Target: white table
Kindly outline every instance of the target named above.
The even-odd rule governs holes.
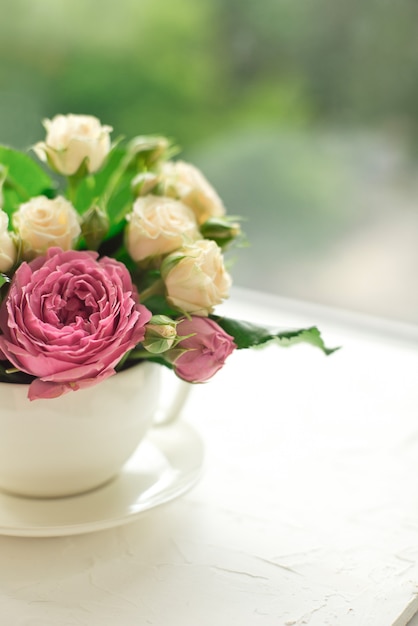
[[[342,350],[328,358],[312,347],[300,345],[287,350],[272,345],[263,350],[235,352],[224,369],[210,383],[194,388],[182,417],[200,433],[206,448],[205,472],[200,482],[186,495],[165,506],[153,509],[131,524],[84,535],[42,539],[0,537],[0,614],[6,626],[234,626],[303,626],[405,626],[418,608],[418,332],[415,328],[380,322],[236,290],[224,312],[285,327],[319,324],[328,345],[344,345]]]

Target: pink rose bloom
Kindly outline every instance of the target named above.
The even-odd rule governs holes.
[[[179,342],[176,349],[188,349],[174,360],[174,367],[177,375],[188,382],[206,382],[219,370],[223,367],[226,359],[236,347],[232,337],[223,330],[217,323],[210,319],[198,316],[193,316],[189,319],[185,318],[177,324],[177,335],[181,336],[194,335]]]
[[[50,248],[45,256],[37,258],[30,263],[23,263],[16,272],[7,297],[0,308],[0,358],[9,360],[16,368],[37,377],[30,385],[28,397],[32,400],[39,398],[53,398],[72,390],[76,390],[96,384],[115,373],[114,367],[127,352],[143,340],[145,332],[144,326],[152,316],[147,308],[139,304],[130,276],[124,265],[110,258],[98,259],[98,253],[87,251],[63,251],[58,248]]]

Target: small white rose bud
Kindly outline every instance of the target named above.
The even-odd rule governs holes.
[[[113,127],[101,125],[99,120],[93,116],[68,114],[70,115],[57,115],[52,120],[46,119],[43,123],[47,133],[45,141],[37,143],[34,147],[34,151],[41,160],[48,163],[58,173],[68,176],[76,174],[84,164],[88,173],[95,173],[102,165],[111,148],[110,135]]]

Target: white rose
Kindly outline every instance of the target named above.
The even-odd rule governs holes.
[[[50,246],[57,246],[64,250],[72,249],[73,244],[81,232],[78,214],[72,205],[61,196],[51,200],[44,196],[38,196],[23,204],[19,208],[13,215],[13,223],[22,241],[23,257],[28,258],[44,253]]]
[[[37,155],[43,162],[47,161],[52,168],[58,172],[68,176],[76,173],[85,160],[88,173],[96,172],[102,165],[111,147],[109,135],[113,128],[109,126],[102,126],[99,120],[93,116],[68,114],[70,115],[57,115],[51,120],[44,120],[43,124],[47,132],[45,142],[39,142],[33,147]]]
[[[147,258],[170,253],[185,244],[194,241],[200,236],[193,212],[186,206],[180,202],[169,198],[150,195],[136,199],[132,212],[127,216],[128,224],[126,231],[126,243],[128,251],[133,260],[141,261]]]
[[[165,285],[169,304],[181,311],[197,315],[206,316],[212,311],[214,306],[221,303],[224,299],[228,297],[232,279],[225,269],[223,257],[220,249],[214,241],[200,240],[192,244],[184,247],[167,257],[162,263],[161,272]]]
[[[168,161],[162,166],[161,175],[161,182],[164,195],[177,198],[192,209],[195,214],[199,224],[203,224],[207,220],[212,217],[222,217],[225,213],[225,208],[219,196],[200,171],[192,165],[181,161]]]
[[[4,211],[0,210],[0,272],[5,272],[9,271],[16,261],[16,256],[17,254],[16,247],[8,230],[8,223],[9,219],[7,214]]]

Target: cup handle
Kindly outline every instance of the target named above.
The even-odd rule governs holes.
[[[178,419],[190,393],[192,385],[180,379],[176,379],[175,383],[177,387],[172,396],[169,406],[159,407],[154,416],[154,426],[159,427],[169,425]]]

